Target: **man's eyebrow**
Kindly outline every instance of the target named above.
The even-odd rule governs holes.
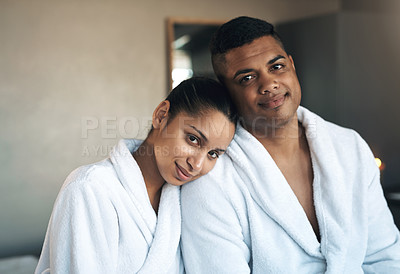
[[[206,142],[208,142],[208,138],[198,129],[194,126],[192,125],[189,126],[194,129],[194,130],[198,132],[205,141]]]
[[[242,69],[244,70],[240,70],[236,72],[233,78],[234,80],[238,75],[242,74],[245,74],[253,71],[253,69]]]
[[[244,70],[240,70],[236,72],[233,78],[234,80],[238,75],[243,74],[244,74],[254,71],[254,69],[242,69]],[[285,59],[285,57],[281,55],[277,55],[277,56],[270,60],[269,60],[267,64],[270,65],[274,63],[280,59]]]
[[[283,58],[284,60],[285,58],[285,57],[281,55],[278,55],[272,59],[270,61],[269,60],[267,64],[269,65],[274,63],[278,60]]]

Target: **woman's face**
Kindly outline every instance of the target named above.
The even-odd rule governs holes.
[[[165,181],[173,185],[182,185],[187,182],[194,180],[207,173],[213,168],[219,156],[224,153],[233,137],[235,129],[234,125],[222,112],[215,110],[211,110],[195,117],[183,112],[177,114],[172,120],[164,119],[160,124],[154,144],[154,153],[159,172]]]

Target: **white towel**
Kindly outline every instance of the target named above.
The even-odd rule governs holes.
[[[314,176],[313,187],[314,201],[321,237],[320,244],[303,209],[280,170],[264,147],[248,132],[239,125],[236,135],[227,152],[227,156],[221,158],[213,170],[209,174],[182,188],[182,251],[187,273],[292,273],[393,273],[400,270],[400,243],[399,234],[385,200],[379,180],[379,172],[371,152],[367,145],[356,132],[329,123],[304,108],[300,107],[297,112],[299,121],[305,128],[311,154]]]
[[[68,176],[56,200],[48,228],[41,256],[35,273],[182,273],[183,269],[180,253],[179,243],[180,235],[180,217],[179,187],[166,184],[163,188],[157,217],[150,203],[142,174],[131,153],[140,145],[141,141],[131,140],[121,140],[111,153],[110,158],[98,163],[78,168]]]

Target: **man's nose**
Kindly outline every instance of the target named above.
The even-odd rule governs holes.
[[[276,91],[279,87],[279,84],[274,75],[271,75],[267,73],[263,73],[259,75],[259,92],[260,94],[264,94]]]

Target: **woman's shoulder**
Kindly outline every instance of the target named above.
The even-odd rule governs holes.
[[[116,183],[114,182],[119,182],[117,174],[112,164],[109,159],[105,159],[105,160],[91,164],[79,167],[74,170],[69,174],[64,183],[59,193],[66,192],[72,192],[74,193],[79,192],[84,193],[89,191],[92,192],[102,192],[106,191]]]

